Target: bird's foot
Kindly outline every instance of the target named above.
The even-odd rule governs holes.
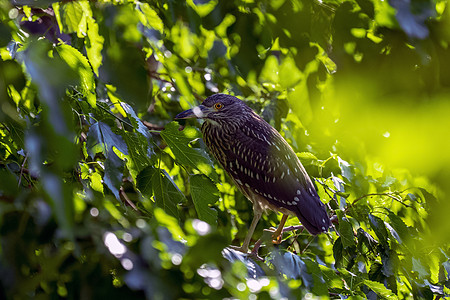
[[[282,231],[277,228],[272,227],[268,229],[264,229],[264,231],[272,233],[272,243],[277,245],[281,243],[282,241]]]

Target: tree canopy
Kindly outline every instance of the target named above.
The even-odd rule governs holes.
[[[448,220],[450,187],[450,8],[446,0],[283,0],[93,1],[13,0],[0,3],[0,298],[11,299],[117,299],[223,299],[310,299],[315,297],[345,299],[439,299],[450,295],[450,224]],[[305,231],[298,230],[285,233],[281,245],[274,245],[263,229],[276,226],[282,215],[271,212],[263,216],[256,229],[252,243],[260,242],[259,260],[226,247],[242,243],[252,218],[252,207],[205,148],[197,120],[174,122],[175,115],[217,92],[237,95],[284,136],[305,166],[329,212],[334,224],[328,235],[311,236]],[[297,218],[289,218],[287,225],[298,225]]]

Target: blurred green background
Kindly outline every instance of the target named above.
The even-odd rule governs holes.
[[[325,0],[289,0],[89,1],[13,0],[0,3],[0,299],[101,298],[153,299],[287,299],[335,298],[346,299],[438,299],[450,296],[450,224],[448,220],[450,187],[450,12],[448,1],[416,0]],[[199,120],[173,122],[174,116],[220,91],[241,98],[286,138],[305,166],[335,223],[329,236],[312,237],[301,230],[285,234],[283,242],[275,247],[265,240],[260,251],[264,263],[230,250],[225,246],[241,244],[252,218],[251,205],[209,155],[201,139]],[[252,244],[264,238],[263,229],[275,226],[281,217],[269,212],[258,224]],[[298,225],[298,219],[290,218],[287,225]]]

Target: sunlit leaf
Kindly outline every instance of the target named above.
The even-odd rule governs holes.
[[[161,133],[161,135],[173,152],[176,159],[182,164],[198,170],[208,176],[215,181],[219,180],[213,166],[213,164],[204,150],[190,147],[189,144],[195,139],[199,137],[199,133],[187,128],[183,131],[178,131],[179,125],[175,122],[170,122]]]
[[[102,57],[101,52],[103,48],[104,38],[99,34],[99,30],[98,25],[95,20],[90,16],[87,20],[87,33],[85,42],[86,52],[88,58],[94,72],[98,77],[98,70],[102,63]]]
[[[139,7],[140,11],[142,14],[141,22],[146,26],[154,29],[159,31],[161,33],[163,32],[164,26],[162,21],[156,12],[151,8],[149,4],[145,3],[140,3],[138,7]]]
[[[112,132],[111,128],[106,124],[101,122],[97,122],[90,127],[88,134],[88,152],[91,157],[94,157],[96,153],[95,146],[98,145],[106,157],[105,164],[104,182],[113,193],[118,200],[119,198],[119,189],[122,184],[123,168],[125,164],[113,151],[113,147],[117,149],[124,154],[128,156],[128,148],[121,136],[118,135]]]
[[[392,291],[388,289],[381,283],[368,280],[364,280],[364,284],[366,285],[378,295],[382,297],[384,298],[382,299],[398,299],[397,296],[394,295]]]
[[[81,22],[83,22],[83,8],[79,0],[74,2],[69,2],[65,3],[60,7],[61,11],[61,18],[64,30],[67,33],[72,33],[77,32]]]
[[[84,95],[91,106],[96,107],[96,90],[95,86],[94,75],[87,59],[77,50],[69,45],[62,44],[56,48],[59,54],[64,61],[79,75],[81,88]]]

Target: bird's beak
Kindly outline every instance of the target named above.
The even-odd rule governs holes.
[[[209,108],[203,105],[200,105],[193,108],[182,112],[175,116],[175,119],[179,119],[198,118],[204,118],[208,114]]]

